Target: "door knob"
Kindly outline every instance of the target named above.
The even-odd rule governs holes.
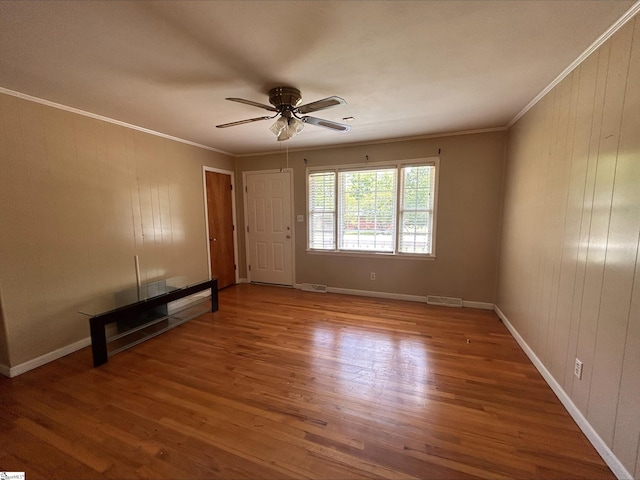
[[[286,235],[286,238],[289,239],[292,237],[290,235]]]

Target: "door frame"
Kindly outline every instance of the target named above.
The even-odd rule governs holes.
[[[209,222],[207,200],[206,172],[211,172],[230,176],[230,178],[232,189],[232,211],[233,233],[234,254],[235,276],[235,284],[239,283],[238,258],[237,221],[235,193],[235,172],[228,170],[205,166],[203,166],[202,178],[203,182],[203,196],[205,215],[205,227],[207,250],[208,271],[210,279],[212,274],[211,269],[211,254],[209,246]]]
[[[289,177],[290,198],[291,204],[290,209],[291,219],[291,243],[292,247],[291,256],[292,280],[292,287],[296,286],[296,246],[295,223],[294,174],[293,168],[278,168],[267,170],[250,170],[242,172],[243,185],[242,189],[244,220],[245,223],[243,232],[245,237],[245,259],[247,282],[251,284],[251,273],[248,268],[250,261],[250,245],[247,236],[248,222],[247,181],[247,175],[254,174],[288,173]]]

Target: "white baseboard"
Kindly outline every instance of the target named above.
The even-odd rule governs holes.
[[[483,302],[471,301],[467,301],[463,300],[463,307],[466,308],[472,308],[488,310],[494,310],[494,304],[492,303]]]
[[[426,303],[426,296],[390,293],[382,292],[351,289],[332,287],[327,286],[326,291],[329,293],[333,293],[349,295],[370,297],[379,298],[401,300]],[[301,284],[297,284],[293,286],[298,289],[301,289]]]
[[[360,290],[331,287],[327,287],[327,292],[349,295],[372,297],[378,298],[400,300],[411,301],[415,302],[426,303],[426,296],[413,295],[392,293]]]
[[[79,341],[23,363],[14,367],[8,367],[0,364],[0,374],[12,378],[70,354],[76,351],[91,345],[91,338],[88,337]],[[208,290],[176,301],[172,303],[169,312],[173,312],[189,304],[211,296]]]
[[[326,286],[326,292],[332,293],[379,298],[389,299],[410,301],[422,303],[427,303],[427,296],[414,295],[361,290]],[[491,303],[470,301],[463,301],[461,306],[468,308],[475,308],[493,310],[495,306]],[[303,289],[303,284],[295,284],[294,288],[299,289]]]
[[[8,368],[8,371],[0,370],[0,373],[11,378],[27,372],[48,363],[63,357],[76,351],[91,345],[91,337],[86,338],[46,354],[23,363],[14,367]]]
[[[496,304],[494,310],[517,342],[532,362],[585,435],[618,479],[632,480],[633,476],[627,470],[584,416],[537,356],[520,335]]]

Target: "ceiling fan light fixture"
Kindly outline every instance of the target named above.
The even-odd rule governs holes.
[[[283,129],[279,135],[277,137],[277,141],[285,141],[293,137],[292,136],[287,130],[288,129]]]
[[[296,117],[292,116],[288,118],[282,116],[269,128],[277,137],[277,141],[284,141],[292,138],[302,131],[304,127],[304,122]]]
[[[288,127],[289,131],[293,131],[293,136],[297,135],[299,133],[303,130],[305,123],[300,119],[295,117],[291,117],[288,122]]]
[[[282,131],[287,127],[287,123],[285,119],[281,116],[271,125],[270,130],[274,135],[279,136]]]

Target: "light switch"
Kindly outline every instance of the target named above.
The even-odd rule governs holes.
[[[303,223],[304,221],[304,215],[297,215],[297,222],[299,223]]]

